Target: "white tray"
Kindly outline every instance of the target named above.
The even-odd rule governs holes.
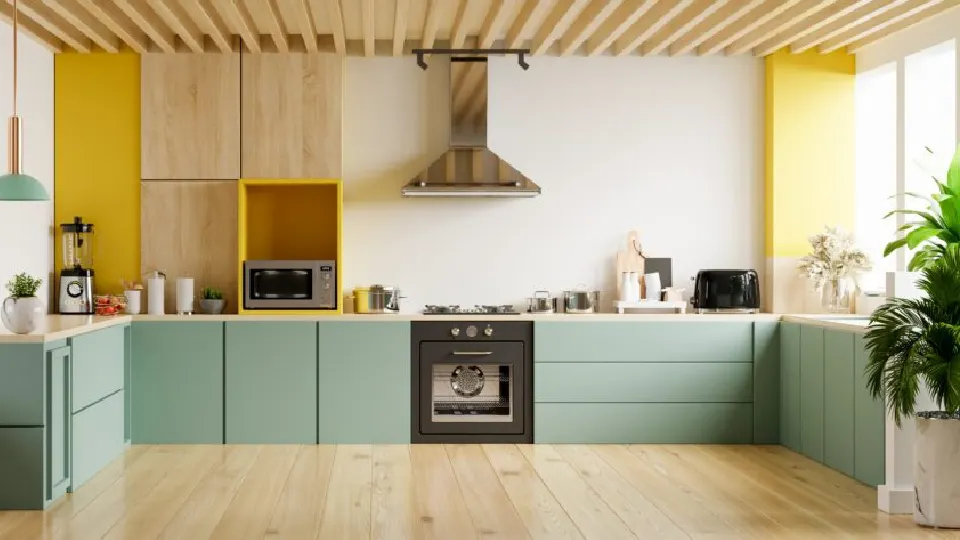
[[[684,301],[664,301],[642,300],[638,302],[614,301],[614,307],[618,313],[622,314],[627,310],[654,310],[673,309],[680,313],[684,313],[688,304]]]

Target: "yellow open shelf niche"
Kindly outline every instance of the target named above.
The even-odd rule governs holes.
[[[334,315],[343,313],[342,222],[343,218],[342,183],[340,179],[240,179],[238,183],[238,253],[239,259],[238,300],[238,313],[262,315]],[[291,260],[322,260],[331,259],[336,261],[336,288],[337,310],[244,310],[243,305],[243,261],[262,259]]]

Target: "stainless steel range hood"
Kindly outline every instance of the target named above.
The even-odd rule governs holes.
[[[487,86],[488,70],[486,58],[472,57],[452,57],[450,63],[450,141],[448,150],[401,189],[403,197],[471,197],[526,198],[537,196],[541,193],[540,187],[501,158],[487,147]]]

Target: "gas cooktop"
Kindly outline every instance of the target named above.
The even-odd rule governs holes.
[[[477,314],[488,315],[521,315],[512,305],[500,305],[494,306],[482,305],[478,305],[470,307],[463,307],[456,305],[446,305],[442,306],[428,305],[423,309],[423,314],[436,315],[473,315]]]

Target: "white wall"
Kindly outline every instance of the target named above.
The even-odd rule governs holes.
[[[406,296],[404,311],[418,311],[426,303],[513,303],[525,309],[525,299],[539,288],[557,292],[582,284],[603,289],[611,299],[616,292],[615,257],[630,229],[638,230],[647,255],[674,258],[674,282],[689,288],[689,279],[701,268],[761,268],[763,264],[763,62],[748,56],[733,58],[533,58],[529,72],[520,70],[514,58],[491,58],[489,86],[489,147],[540,185],[543,194],[533,199],[505,200],[400,199],[399,188],[445,149],[447,136],[448,64],[434,57],[427,72],[419,69],[412,58],[347,58],[344,105],[345,254],[344,263],[345,289],[377,283],[399,286]]]
[[[40,179],[52,197],[54,168],[53,159],[53,54],[21,32],[19,42],[19,73],[18,112],[22,120],[23,146],[23,172]],[[47,285],[53,271],[52,230],[53,200],[46,202],[0,202],[0,299],[8,294],[4,286],[14,274],[24,271],[44,279],[44,283],[37,295],[46,303],[49,297]],[[3,124],[0,134],[0,165],[4,174],[9,172],[8,153],[8,121],[13,111],[12,100],[12,27],[0,20],[0,114]]]

